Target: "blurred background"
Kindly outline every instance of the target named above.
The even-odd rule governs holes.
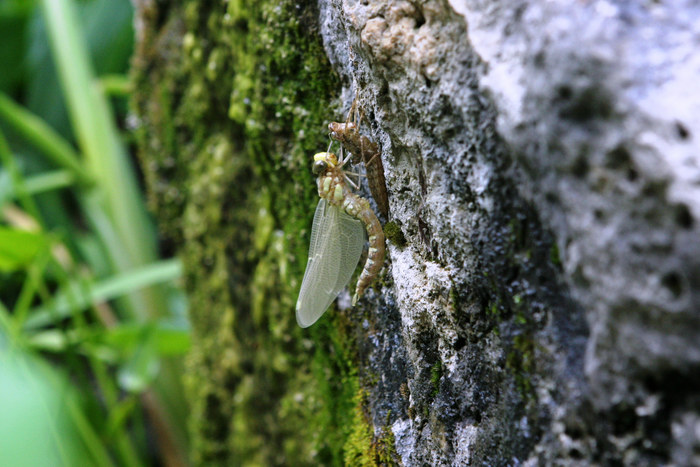
[[[182,389],[183,359],[190,342],[186,300],[181,288],[181,265],[160,241],[145,205],[140,175],[132,153],[130,130],[139,125],[129,114],[129,62],[133,45],[132,7],[129,0],[0,0],[0,415],[0,466],[101,465],[186,465],[186,408]]]

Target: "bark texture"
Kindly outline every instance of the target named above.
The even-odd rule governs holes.
[[[165,235],[186,261],[194,337],[189,374],[194,462],[227,464],[580,465],[700,464],[700,95],[700,9],[692,2],[630,4],[617,2],[333,0],[314,2],[174,2],[143,0],[138,8],[139,46],[134,62],[138,141],[152,205]],[[388,256],[383,274],[354,309],[346,292],[317,324],[302,332],[293,317],[316,195],[310,156],[327,148],[327,122],[341,120],[357,95],[364,117],[362,131],[380,144],[389,195]]]

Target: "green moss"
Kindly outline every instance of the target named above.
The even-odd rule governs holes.
[[[534,348],[534,342],[532,338],[526,335],[519,335],[514,338],[512,348],[506,357],[506,367],[511,371],[514,376],[516,384],[524,400],[529,400],[535,396],[531,378],[535,371]]]
[[[327,121],[339,117],[330,110],[341,87],[325,56],[316,25],[317,12],[310,6],[291,1],[266,1],[250,3],[239,0],[204,3],[192,0],[169,10],[143,13],[145,34],[136,54],[133,79],[138,90],[132,102],[141,124],[136,136],[151,208],[156,213],[167,243],[184,260],[193,331],[193,348],[188,361],[187,383],[191,408],[191,454],[194,464],[216,465],[343,464],[346,446],[359,445],[363,429],[355,412],[360,385],[355,362],[356,350],[348,318],[331,310],[316,326],[302,331],[295,322],[294,305],[305,265],[311,220],[318,197],[310,169],[311,155],[326,147]]]
[[[366,411],[367,393],[361,389],[356,395],[352,423],[352,429],[345,443],[343,460],[345,465],[357,466],[398,465],[398,456],[395,450],[395,440],[390,427],[386,426],[382,428],[380,436],[375,439],[373,426]]]
[[[549,251],[550,253],[550,260],[552,264],[559,268],[560,266],[561,268],[561,262],[558,245],[557,246],[556,242],[552,242],[552,244]]]
[[[378,439],[375,448],[377,453],[376,457],[377,461],[375,465],[387,466],[394,465],[399,465],[399,457],[395,447],[395,438],[393,432],[389,426],[385,426],[382,430],[382,434]]]
[[[364,411],[364,407],[366,395],[363,391],[359,391],[356,397],[356,405],[354,411],[354,417],[352,421],[352,430],[345,444],[344,453],[344,465],[363,466],[376,466],[373,445],[373,431],[372,427],[368,421]]]
[[[522,297],[518,294],[514,294],[512,297],[512,299],[513,303],[516,307],[522,303]]]
[[[458,290],[453,281],[449,290],[449,305],[452,311],[456,314],[460,309],[461,303]]]
[[[431,369],[431,381],[433,388],[432,394],[434,398],[439,392],[440,386],[440,381],[443,375],[444,368],[441,361],[438,359]]]
[[[391,221],[385,224],[384,228],[384,232],[387,239],[392,243],[400,248],[404,248],[407,243],[406,239],[403,233],[399,227],[395,222]]]

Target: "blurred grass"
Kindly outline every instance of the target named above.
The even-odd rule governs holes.
[[[159,259],[156,234],[145,208],[136,173],[115,120],[115,110],[104,94],[126,97],[131,87],[125,74],[132,45],[131,8],[128,0],[90,0],[76,4],[71,0],[0,0],[0,55],[9,71],[0,78],[0,333],[0,411],[13,415],[0,417],[0,465],[36,465],[37,452],[56,465],[100,465],[186,464],[185,405],[180,381],[181,357],[190,345],[185,299],[176,282],[182,273],[178,259]],[[29,418],[40,437],[28,443],[26,430],[13,430],[14,421]],[[41,402],[39,408],[27,406],[19,397],[27,386],[33,387],[32,400]],[[37,451],[11,447],[33,445],[38,441]],[[105,76],[98,79],[94,66]]]

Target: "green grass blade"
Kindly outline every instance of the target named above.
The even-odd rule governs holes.
[[[159,357],[183,356],[191,347],[191,338],[189,328],[175,327],[171,324],[166,322],[160,322],[154,325],[146,325],[135,323],[120,324],[107,330],[101,326],[95,325],[79,333],[51,328],[39,331],[26,338],[27,346],[33,350],[56,353],[65,351],[68,347],[83,344],[86,348],[80,350],[85,353],[91,352],[107,363],[114,363],[120,354],[125,354],[134,350],[143,334],[144,328],[150,327],[153,334],[155,349]],[[0,330],[9,326],[10,314],[4,314],[0,306]]]
[[[24,324],[24,328],[28,330],[48,325],[58,319],[68,317],[74,309],[83,309],[88,307],[91,303],[100,302],[117,298],[148,286],[174,280],[180,277],[182,273],[182,266],[178,259],[157,262],[129,272],[116,275],[88,286],[86,291],[79,283],[72,283],[69,291],[57,294],[53,303],[33,309]]]
[[[19,200],[24,210],[38,222],[42,223],[37,205],[28,193],[25,185],[25,181],[11,153],[8,145],[2,132],[0,130],[0,160],[7,170],[12,181],[12,187],[14,196]]]
[[[59,167],[69,170],[81,184],[92,184],[92,178],[83,166],[77,153],[68,142],[57,133],[41,119],[14,102],[5,95],[0,92],[0,116],[11,128],[24,137],[34,146]]]
[[[129,95],[132,90],[131,82],[128,76],[124,75],[118,75],[106,75],[99,78],[99,81],[103,91],[107,95],[124,97]]]
[[[43,0],[42,5],[54,56],[72,124],[80,147],[85,155],[91,173],[105,195],[104,203],[126,252],[129,263],[125,269],[152,262],[156,258],[153,230],[138,189],[135,177],[111,114],[107,101],[91,68],[85,42],[73,8],[72,2],[68,0]],[[151,300],[149,310],[163,309],[160,305]]]
[[[19,331],[16,326],[9,311],[2,301],[0,301],[0,352],[4,351],[8,343],[7,340],[12,341],[16,339],[19,334]]]
[[[33,195],[64,188],[67,188],[73,185],[76,181],[74,176],[69,170],[57,170],[27,177],[24,181],[25,188],[28,194]]]

